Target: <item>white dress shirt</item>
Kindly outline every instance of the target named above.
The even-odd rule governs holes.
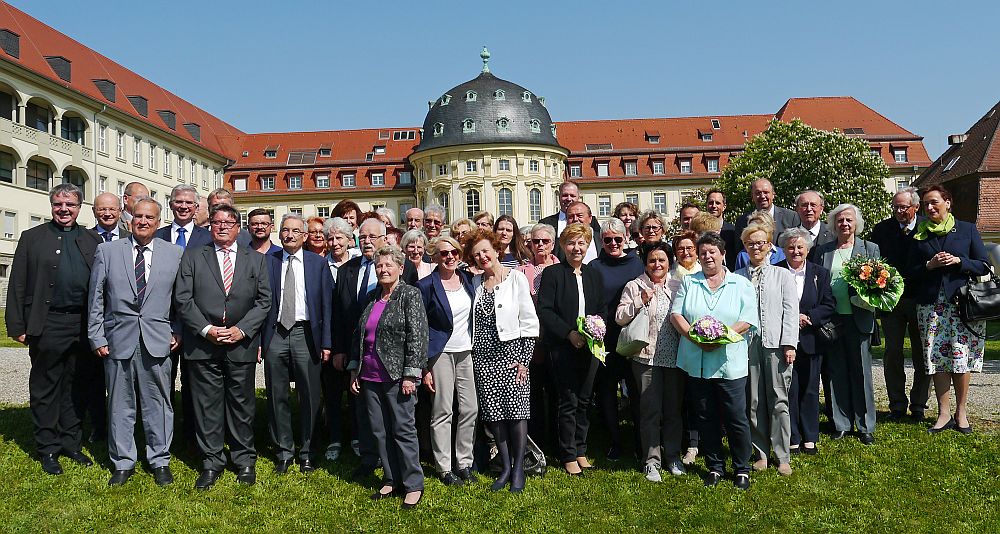
[[[822,222],[817,220],[816,224],[811,228],[806,228],[803,224],[802,228],[807,230],[810,234],[813,240],[813,244],[815,245],[819,237],[820,232],[821,228]]]
[[[185,228],[185,248],[190,241],[193,231],[195,225],[193,218],[188,224],[181,226],[175,222],[171,223],[171,243],[176,244],[178,236],[177,230],[180,228]],[[235,244],[234,249],[235,251]],[[221,263],[221,257],[220,260]]]
[[[558,213],[558,216],[556,232],[556,238],[560,235],[567,225],[567,220],[566,213],[560,210]],[[556,246],[558,246],[558,238],[557,240]]]
[[[906,233],[912,232],[915,227],[917,222],[917,220],[915,216],[908,224],[904,225],[900,225],[901,230],[902,230]]]
[[[358,281],[355,294],[360,294],[362,286],[362,284],[365,284],[369,292],[373,291],[375,286],[377,283],[377,278],[375,266],[373,259],[371,260],[365,257],[362,257],[358,274]],[[371,268],[367,280],[363,280],[367,263],[371,263]]]
[[[120,232],[119,226],[115,225],[112,229],[108,230],[99,224],[95,227],[95,231],[101,236],[102,240],[104,239],[104,234],[106,233],[111,235],[110,241],[113,241],[124,238],[123,237]]]
[[[788,265],[788,270],[792,275],[796,285],[797,291],[798,299],[801,300],[804,289],[804,283],[806,271],[806,266],[805,261],[799,271]]]
[[[309,320],[306,302],[304,274],[304,267],[303,263],[304,259],[303,250],[300,249],[293,255],[289,255],[287,251],[283,251],[283,257],[281,269],[281,290],[284,291],[284,281],[289,264],[291,264],[294,274],[295,280],[295,322]],[[279,307],[278,318],[282,317],[282,306],[284,302],[284,294],[279,300]],[[297,260],[290,263],[290,256],[292,256]]]

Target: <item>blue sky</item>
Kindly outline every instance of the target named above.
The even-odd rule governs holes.
[[[186,0],[142,2],[111,0],[88,4],[67,0],[14,0],[10,3],[247,132],[316,130],[421,125],[428,101],[479,73],[481,46],[490,47],[492,72],[544,96],[554,120],[773,113],[790,97],[852,95],[922,137],[933,158],[946,149],[946,135],[963,132],[1000,99],[1000,74],[994,55],[997,49],[992,23],[1000,14],[1000,3],[987,1],[945,2],[910,1],[862,2],[628,2],[369,2]]]

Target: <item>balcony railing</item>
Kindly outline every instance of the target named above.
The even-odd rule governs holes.
[[[10,120],[6,118],[0,117],[0,131],[9,132],[13,138],[42,146],[47,146],[50,150],[70,156],[76,162],[93,159],[93,150],[80,144],[35,129]]]

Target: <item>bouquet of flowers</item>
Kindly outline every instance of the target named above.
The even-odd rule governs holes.
[[[719,320],[709,314],[693,322],[689,331],[691,339],[703,343],[723,344],[738,343],[744,339],[741,335]]]
[[[601,363],[605,363],[607,352],[604,346],[604,337],[607,330],[605,322],[600,316],[594,315],[590,315],[577,318],[577,325],[578,331],[587,341],[588,348],[596,359],[598,359]]]
[[[854,256],[843,265],[843,278],[857,294],[860,300],[874,310],[891,311],[901,298],[904,288],[904,283],[903,279],[896,269],[880,258],[872,258],[864,256]]]

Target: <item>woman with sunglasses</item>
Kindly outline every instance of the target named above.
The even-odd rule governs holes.
[[[598,258],[589,264],[602,275],[604,283],[604,300],[609,303],[608,316],[604,318],[607,329],[605,337],[605,346],[609,351],[605,366],[599,367],[595,384],[595,395],[602,421],[609,435],[609,447],[606,458],[613,461],[620,459],[622,454],[622,438],[619,426],[618,409],[618,397],[619,383],[625,379],[628,387],[625,393],[636,391],[626,358],[616,353],[615,350],[622,327],[613,320],[615,307],[620,300],[626,284],[643,273],[643,264],[636,253],[627,252],[625,247],[628,240],[628,230],[619,218],[610,218],[603,224],[601,236],[603,247]],[[629,398],[633,421],[637,421],[637,405]],[[638,432],[638,424],[632,426]]]

